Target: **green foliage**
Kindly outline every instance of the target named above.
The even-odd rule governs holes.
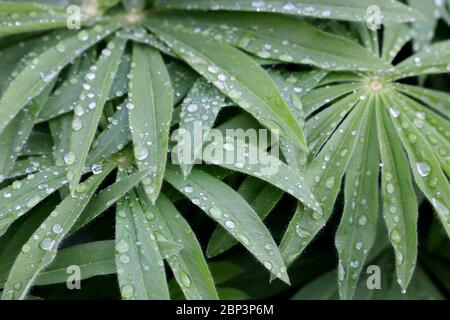
[[[0,2],[0,269],[1,299],[62,298],[70,267],[77,266],[82,286],[101,276],[115,288],[111,293],[81,291],[73,296],[91,300],[108,293],[112,299],[234,299],[271,298],[294,292],[293,299],[444,299],[449,291],[450,183],[450,96],[448,92],[450,56],[448,1],[426,6],[421,1],[367,0],[282,0],[248,1],[239,0],[73,1],[80,6],[80,31],[65,28],[69,18],[64,0]],[[368,265],[381,267],[381,290],[369,290],[366,270]],[[245,136],[247,128],[260,132],[267,127],[268,145],[262,136]],[[199,140],[183,140],[184,134],[195,137],[197,121],[202,123]],[[374,30],[374,8],[382,14]],[[229,130],[243,132],[244,136],[228,137]],[[216,139],[217,133],[227,137],[223,142]],[[268,171],[267,163],[276,166],[276,171]],[[338,257],[332,252],[333,237]]]

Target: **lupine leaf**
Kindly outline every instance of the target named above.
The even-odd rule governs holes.
[[[123,178],[96,194],[89,203],[73,227],[71,233],[77,231],[85,226],[114,204],[150,173],[147,171],[142,171],[133,173]]]
[[[378,186],[379,154],[377,140],[375,110],[372,110],[368,120],[364,135],[364,143],[357,145],[350,161],[356,169],[347,171],[345,179],[345,204],[339,227],[336,234],[335,242],[339,257],[339,266],[338,270],[339,280],[339,290],[341,298],[346,299],[351,299],[354,293],[357,283],[368,253],[372,246],[376,236],[376,229],[378,221]]]
[[[128,110],[126,106],[129,100],[125,100],[118,108],[107,128],[99,134],[92,144],[92,148],[87,157],[87,164],[90,165],[100,162],[115,153],[123,149],[131,139],[131,134],[128,125]]]
[[[279,130],[279,134],[302,148],[306,147],[301,128],[287,107],[273,82],[262,68],[250,58],[241,52],[227,45],[203,36],[176,29],[167,25],[162,26],[149,20],[146,24],[153,30],[180,56],[193,68],[216,86],[221,91],[270,129]]]
[[[4,199],[0,203],[0,236],[4,234],[9,226],[19,217],[24,214],[52,193],[67,183],[65,175],[64,169],[60,167],[52,167],[36,174],[32,174],[21,180],[17,180],[7,187],[0,191],[1,195]]]
[[[0,36],[10,35],[20,33],[38,31],[59,28],[66,26],[67,20],[66,13],[59,8],[51,7],[34,3],[25,3],[4,2],[0,4]]]
[[[2,295],[2,300],[19,299],[24,299],[34,281],[40,272],[54,260],[59,245],[63,239],[75,222],[99,185],[108,174],[115,167],[110,163],[101,174],[94,176],[86,181],[79,187],[74,198],[71,194],[62,201],[35,232],[28,242],[22,248],[22,250],[12,268]]]
[[[399,139],[383,105],[379,102],[377,110],[377,120],[381,159],[383,164],[382,174],[383,215],[389,234],[389,238],[396,255],[397,279],[402,289],[405,290],[410,282],[416,264],[417,248],[417,222],[418,210],[416,198],[409,169],[407,163],[407,157]],[[388,103],[384,98],[381,102],[385,104]]]
[[[408,159],[414,175],[415,181],[420,189],[434,207],[446,233],[450,236],[450,187],[448,179],[442,171],[439,162],[434,153],[420,131],[410,119],[406,117],[404,112],[405,104],[397,95],[387,101],[396,107],[399,113],[391,112],[391,118],[405,149],[408,154]]]
[[[382,58],[391,63],[406,43],[411,39],[412,33],[409,27],[405,25],[396,23],[394,24],[388,24],[384,26],[383,40],[382,51]]]
[[[262,60],[279,61],[287,63],[297,63],[318,66],[325,69],[338,70],[374,70],[387,68],[389,65],[377,58],[359,45],[349,40],[321,30],[305,22],[293,17],[279,16],[270,14],[225,12],[213,13],[198,13],[188,15],[180,13],[167,13],[159,14],[152,19],[160,19],[160,24],[172,24],[177,28],[186,29],[192,33],[198,33],[199,28],[204,33],[214,37],[223,39],[233,45],[253,54]],[[293,29],[297,30],[296,34],[292,33]]]
[[[321,87],[311,91],[302,98],[303,109],[306,117],[312,113],[325,105],[335,99],[341,97],[345,95],[353,92],[362,87],[362,83],[358,82],[354,83],[349,83],[341,84],[330,86]]]
[[[31,60],[21,72],[11,81],[9,85],[4,91],[0,99],[0,129],[0,133],[4,130],[6,126],[12,119],[27,103],[41,92],[48,84],[52,80],[57,76],[61,69],[69,63],[84,51],[111,33],[118,27],[107,24],[102,27],[100,25],[91,29],[80,31],[77,35],[63,39],[59,42],[57,46],[50,48],[36,58]]]
[[[187,222],[180,214],[173,204],[162,193],[158,198],[156,204],[152,205],[141,188],[138,192],[141,202],[146,210],[144,211],[151,227],[160,246],[162,240],[182,245],[182,249],[177,253],[172,255],[162,256],[167,260],[178,283],[187,299],[191,300],[214,299],[218,299],[218,297],[213,280],[203,255],[202,250],[191,228]]]
[[[443,42],[438,42],[428,47],[422,51],[410,57],[396,66],[396,72],[394,75],[396,79],[421,75],[441,73],[445,73],[449,71],[450,57],[450,41],[441,41]]]
[[[280,200],[283,194],[281,190],[258,179],[253,177],[247,177],[239,187],[238,192],[252,207],[261,219],[264,220]],[[233,238],[221,227],[217,226],[208,243],[207,252],[208,257],[214,257],[221,254],[235,245],[238,242]]]
[[[190,174],[185,180],[177,170],[170,166],[166,171],[166,180],[198,206],[207,214],[216,221],[241,243],[271,272],[285,282],[289,282],[284,264],[281,258],[278,248],[269,232],[255,212],[240,195],[223,182],[199,170],[193,169]]]
[[[333,206],[340,189],[341,180],[346,170],[355,147],[361,137],[361,129],[366,121],[367,116],[365,111],[365,107],[369,107],[368,101],[358,103],[339,127],[338,134],[333,135],[330,139],[324,146],[322,150],[308,167],[306,184],[312,186],[312,190],[321,204],[323,212],[319,212],[306,209],[299,205],[283,237],[280,247],[283,257],[288,265],[300,254],[313,238],[326,223],[332,212]]]
[[[149,221],[147,220],[136,193],[132,189],[123,200],[119,201],[116,213],[115,254],[118,273],[117,272],[122,299],[128,300],[159,299],[169,299],[169,295],[163,261],[159,251],[155,235],[149,227]]]
[[[0,148],[2,152],[0,155],[0,175],[7,176],[13,168],[17,158],[30,135],[34,124],[47,99],[49,93],[53,87],[53,82],[37,97],[30,102],[7,126],[4,131],[0,135]]]
[[[100,117],[114,78],[116,74],[124,48],[126,40],[115,38],[108,43],[108,44],[89,73],[86,74],[85,83],[75,110],[72,122],[72,132],[70,140],[70,152],[63,158],[68,168],[69,187],[73,193],[80,180],[85,164],[88,153],[95,134]]]
[[[422,102],[432,109],[440,113],[449,119],[450,117],[450,95],[447,93],[435,90],[414,86],[404,84],[396,83],[395,88],[407,95],[412,97]]]
[[[203,79],[198,79],[181,105],[180,124],[179,130],[181,142],[179,139],[180,147],[177,153],[177,159],[185,177],[189,174],[198,155],[202,152],[203,142],[208,136],[219,112],[227,103],[226,98],[220,91]]]
[[[403,22],[412,21],[423,18],[418,12],[407,6],[397,1],[381,0],[296,0],[292,1],[280,0],[251,1],[233,0],[210,1],[208,0],[197,0],[194,2],[187,0],[157,0],[157,6],[169,9],[206,10],[256,11],[259,12],[274,12],[293,15],[299,15],[329,19],[335,19],[355,21],[366,21],[368,13],[367,7],[376,6],[383,15],[383,21],[388,22]]]
[[[145,189],[151,200],[155,202],[161,188],[167,156],[169,133],[173,104],[173,91],[168,73],[161,56],[158,52],[151,48],[135,44],[133,50],[130,87],[129,88],[130,101],[128,106],[129,110],[129,122],[133,140],[134,154],[139,170],[151,169],[151,177],[145,185]]]

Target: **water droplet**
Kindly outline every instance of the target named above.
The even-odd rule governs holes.
[[[419,174],[423,177],[424,177],[428,176],[431,170],[431,168],[427,163],[423,162],[417,162],[416,165],[417,170]]]
[[[31,250],[31,246],[28,244],[24,244],[22,248],[22,252],[25,253],[29,252]]]
[[[54,233],[59,234],[63,232],[63,229],[61,225],[57,224],[55,224],[52,229]]]
[[[38,204],[41,200],[42,199],[38,196],[36,195],[34,196],[30,199],[29,200],[27,203],[27,207],[30,208],[31,208]]]
[[[181,271],[180,270],[179,274],[181,281],[185,287],[190,287],[191,283],[191,279],[190,278],[185,272]]]
[[[130,284],[125,284],[127,285],[122,286],[121,290],[121,294],[123,298],[128,299],[132,298],[134,295],[134,286]]]
[[[220,209],[217,207],[215,206],[210,208],[209,212],[214,218],[218,219],[222,218],[222,213]]]
[[[228,220],[225,222],[225,226],[229,229],[234,229],[235,227],[235,222],[232,221],[232,220]]]
[[[77,34],[77,38],[81,41],[83,41],[83,42],[88,40],[89,39],[89,35],[87,31],[83,30],[81,31]]]
[[[137,145],[139,146],[135,146],[134,151],[135,158],[140,161],[145,160],[148,156],[148,152],[147,148]]]
[[[129,250],[129,246],[127,242],[124,240],[122,239],[117,243],[115,248],[118,253],[124,253],[128,251]]]
[[[366,225],[368,221],[366,216],[365,215],[361,215],[358,220],[359,225],[364,226]]]
[[[40,246],[40,248],[44,250],[49,251],[52,249],[56,241],[50,238],[45,238],[41,241]]]
[[[65,153],[64,159],[64,163],[65,161],[66,165],[71,165],[75,162],[75,158],[76,158],[74,153],[72,151],[70,152],[66,154]]]
[[[78,131],[82,128],[83,124],[80,118],[76,117],[75,117],[72,122],[72,130],[77,131]]]
[[[125,253],[121,253],[123,254],[120,254],[119,259],[120,262],[124,264],[126,264],[130,261],[130,257]]]
[[[297,234],[300,238],[307,238],[311,236],[310,232],[309,232],[305,229],[303,228],[299,225],[297,225],[295,230]]]
[[[333,188],[333,187],[335,183],[335,179],[334,177],[330,177],[326,180],[325,184],[326,188],[330,189]]]
[[[187,193],[192,193],[193,191],[193,187],[189,185],[188,185],[184,187],[184,191]]]
[[[400,243],[400,242],[402,238],[399,231],[397,227],[394,227],[391,232],[390,235],[391,240],[395,243]]]

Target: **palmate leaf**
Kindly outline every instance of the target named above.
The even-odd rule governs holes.
[[[450,236],[450,187],[448,179],[442,171],[439,161],[430,146],[417,127],[415,123],[405,116],[404,108],[406,106],[399,96],[387,96],[387,103],[398,107],[399,113],[394,112],[391,116],[392,121],[407,153],[411,168],[414,175],[415,181],[420,189],[434,207],[448,236]]]
[[[118,26],[111,24],[106,24],[103,26],[99,25],[87,31],[82,29],[77,35],[67,37],[59,42],[57,46],[50,48],[40,55],[30,61],[22,71],[11,81],[9,85],[4,91],[0,99],[0,133],[4,130],[6,126],[13,118],[27,103],[41,92],[58,74],[66,65],[88,48],[113,32]]]
[[[64,27],[67,23],[67,17],[64,10],[62,8],[52,7],[35,3],[2,2],[0,5],[0,36],[12,35],[12,34],[28,32],[45,30]]]
[[[179,130],[180,136],[179,144],[184,146],[180,147],[177,155],[178,161],[185,176],[189,175],[193,165],[203,146],[203,141],[207,138],[220,110],[229,103],[224,95],[220,91],[210,84],[204,79],[198,79],[195,83],[181,105],[180,122]],[[187,155],[184,151],[188,151]]]
[[[396,71],[394,74],[395,79],[399,79],[402,78],[428,74],[445,73],[449,72],[450,58],[450,41],[440,41],[428,47],[407,59],[396,66]]]
[[[245,179],[239,187],[238,192],[252,207],[261,219],[264,220],[280,200],[283,194],[281,190],[258,179],[250,176]],[[218,226],[216,228],[209,241],[207,249],[207,254],[210,258],[221,254],[235,245],[237,241],[229,235],[226,230]]]
[[[66,78],[51,94],[44,108],[39,115],[39,121],[42,122],[66,113],[74,109],[75,105],[78,100],[83,88],[82,84],[91,66],[95,63],[96,53],[94,49],[91,49],[79,56],[70,68],[69,73]]]
[[[390,66],[354,42],[323,31],[303,21],[293,18],[268,14],[226,12],[214,13],[194,13],[187,15],[183,13],[167,13],[163,12],[153,17],[163,23],[168,23],[177,28],[186,29],[192,33],[201,33],[215,38],[219,38],[252,54],[261,59],[266,60],[315,65],[325,69],[338,70],[375,70],[388,68]],[[293,29],[297,30],[296,34],[291,33]]]
[[[21,180],[17,180],[7,187],[1,190],[1,194],[3,198],[0,204],[0,236],[4,234],[9,226],[18,218],[40,203],[41,201],[67,183],[65,171],[62,167],[52,167],[35,174],[33,174]]]
[[[126,107],[129,109],[129,122],[133,140],[134,155],[138,166],[140,170],[151,169],[151,177],[145,181],[145,190],[154,204],[161,188],[167,156],[169,133],[173,104],[173,91],[168,73],[161,56],[158,52],[151,48],[136,44],[133,47],[133,54],[131,72],[131,80],[129,86],[130,95],[129,93],[130,100]]]
[[[48,96],[53,87],[53,82],[37,97],[34,99],[22,110],[19,113],[0,135],[0,147],[2,151],[0,155],[0,175],[7,176],[13,168],[16,160],[20,152],[28,139],[29,135],[30,135],[34,124],[47,99]]]
[[[145,299],[169,299],[169,295],[163,261],[158,247],[155,235],[148,226],[149,223],[145,216],[144,211],[134,190],[132,190],[126,195],[124,199],[119,201],[116,212],[115,251],[118,278],[122,299],[136,299],[140,300]],[[126,176],[124,169],[119,169],[118,177],[119,181]]]
[[[417,224],[418,208],[414,190],[405,152],[402,149],[401,143],[387,114],[381,103],[386,103],[383,98],[377,109],[377,120],[381,160],[383,165],[382,170],[383,215],[389,234],[390,241],[394,249],[396,257],[397,273],[397,277],[399,284],[404,291],[407,288],[415,268],[417,252]]]
[[[309,209],[305,209],[301,206],[298,207],[283,237],[280,247],[283,257],[288,265],[300,254],[313,238],[323,227],[332,213],[333,206],[340,189],[341,180],[346,170],[354,150],[356,146],[364,136],[362,129],[367,124],[369,101],[361,101],[339,127],[338,134],[333,135],[317,156],[309,165],[306,178],[306,184],[312,186],[312,190],[321,204],[323,212],[313,211]]]
[[[359,275],[364,265],[368,253],[372,246],[376,236],[376,229],[378,221],[378,187],[379,153],[377,141],[375,110],[371,110],[364,135],[364,143],[357,145],[350,161],[356,169],[347,172],[345,179],[345,204],[339,227],[336,234],[335,241],[339,256],[339,281],[340,297],[344,299],[348,299],[352,297],[358,281]]]
[[[291,114],[273,82],[262,68],[248,56],[224,43],[200,35],[187,32],[159,22],[148,20],[147,25],[181,57],[194,69],[207,79],[237,104],[250,113],[263,124],[270,129],[279,131],[279,135],[284,137],[300,147],[305,148],[305,144],[302,129]]]
[[[69,187],[73,193],[80,180],[91,144],[94,138],[103,108],[119,65],[121,56],[125,46],[126,40],[114,38],[102,52],[96,63],[90,68],[90,72],[86,74],[84,85],[77,104],[72,121],[72,132],[70,140],[70,151],[65,155],[64,160],[68,168]]]
[[[139,198],[144,208],[146,209],[145,214],[160,246],[164,243],[175,243],[181,245],[183,248],[174,254],[163,255],[169,264],[177,282],[188,300],[198,300],[205,299],[209,300],[218,298],[214,282],[203,255],[200,245],[191,228],[168,198],[162,194],[158,198],[156,204],[152,205],[142,188],[138,189]]]
[[[181,174],[177,170],[169,165],[166,171],[166,180],[223,227],[234,237],[262,263],[266,269],[285,282],[290,283],[286,273],[286,268],[279,252],[278,248],[267,229],[258,216],[242,197],[227,185],[221,181],[199,170],[193,169],[188,177],[184,180]]]
[[[426,19],[421,20],[413,22],[414,35],[414,39],[413,48],[415,52],[422,50],[431,44],[432,39],[433,39],[439,16],[437,13],[439,12],[439,1],[428,2],[417,0],[408,0],[409,6],[420,12],[424,15]]]
[[[33,282],[41,270],[42,270],[53,261],[59,244],[70,229],[87,204],[97,188],[106,176],[114,169],[115,165],[111,163],[105,166],[101,174],[93,176],[80,185],[75,196],[70,195],[63,200],[48,217],[23,247],[16,260],[12,268],[2,295],[2,300],[19,299],[24,299]]]
[[[369,14],[367,9],[371,6],[376,6],[383,15],[383,22],[404,22],[413,21],[423,18],[420,13],[407,6],[397,1],[381,0],[296,0],[292,1],[280,0],[251,1],[233,0],[220,0],[215,1],[203,0],[197,0],[194,2],[187,0],[156,0],[156,6],[161,8],[174,9],[199,10],[219,10],[242,11],[273,12],[294,15],[300,15],[318,18],[347,20],[354,21],[366,21]]]

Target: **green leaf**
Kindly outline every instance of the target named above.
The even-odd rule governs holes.
[[[191,88],[193,84],[198,77],[197,73],[191,68],[184,63],[178,60],[176,60],[167,64],[167,69],[169,73],[173,90],[173,104],[176,105],[182,100]]]
[[[45,285],[61,283],[67,283],[71,270],[70,266],[76,266],[80,268],[79,270],[80,280],[88,279],[95,276],[112,274],[116,273],[116,267],[114,257],[114,242],[110,240],[98,241],[86,243],[69,247],[60,251],[54,261],[50,264],[46,270],[40,273],[35,282],[35,285]]]
[[[7,126],[4,131],[0,135],[0,148],[2,152],[0,155],[0,175],[7,176],[13,168],[16,160],[32,131],[33,126],[48,97],[49,93],[52,89],[54,83],[51,83],[39,96],[34,99],[22,110],[19,113]]]
[[[96,194],[89,203],[73,227],[71,233],[75,232],[82,228],[92,221],[114,204],[149,174],[148,170],[130,174]]]
[[[197,157],[202,151],[203,143],[208,136],[213,126],[217,116],[222,107],[227,105],[226,97],[220,91],[203,79],[199,79],[195,83],[181,105],[180,121],[179,132],[180,134],[178,142],[184,146],[178,148],[177,159],[184,175],[188,176]]]
[[[28,32],[32,32],[65,27],[67,23],[67,17],[65,13],[62,9],[33,3],[24,3],[4,2],[0,4],[0,36],[4,36],[9,35]]]
[[[49,121],[49,127],[53,137],[54,144],[53,153],[53,157],[56,165],[60,166],[64,166],[64,156],[69,152],[70,144],[71,131],[72,115],[68,114],[63,115]]]
[[[379,152],[377,144],[377,139],[375,110],[371,110],[363,138],[365,142],[357,145],[350,161],[354,169],[347,172],[345,179],[345,200],[344,211],[342,215],[340,224],[336,234],[335,242],[339,257],[339,291],[341,299],[351,299],[354,293],[362,268],[364,267],[366,258],[375,240],[378,220],[378,183],[379,161]]]
[[[142,300],[153,299],[169,299],[169,295],[163,261],[157,245],[156,237],[149,227],[149,223],[134,191],[130,191],[124,200],[119,201],[116,214],[116,234],[115,239],[116,263],[118,271],[118,277],[122,299]]]
[[[197,169],[193,169],[191,173],[186,179],[173,167],[169,166],[166,170],[166,180],[198,206],[209,216],[216,221],[241,243],[271,272],[286,283],[290,283],[289,282],[285,267],[278,249],[270,233],[264,225],[256,213],[242,197],[227,185],[221,181]]]
[[[155,205],[151,204],[142,188],[139,188],[138,194],[145,210],[145,214],[156,237],[159,246],[165,241],[167,241],[181,245],[183,248],[178,253],[164,257],[168,262],[177,281],[185,296],[189,300],[218,299],[218,297],[213,280],[205,260],[199,243],[192,229],[168,198],[162,194],[158,198]]]
[[[417,220],[418,212],[417,201],[413,187],[406,154],[385,109],[383,108],[383,104],[387,106],[390,104],[385,96],[377,105],[377,121],[382,167],[382,176],[383,216],[388,229],[390,242],[395,252],[396,258],[397,280],[402,289],[406,290],[410,281],[416,265],[417,249]]]
[[[356,91],[364,85],[360,82],[355,82],[353,83],[348,83],[333,85],[326,86],[315,89],[310,92],[302,97],[303,111],[304,109],[305,116],[308,116],[328,103],[336,99]]]
[[[245,141],[244,133],[240,134],[236,133],[236,137],[227,137],[227,141],[220,143],[216,139],[206,146],[203,155],[203,160],[208,163],[214,164],[235,171],[241,172],[261,179],[269,183],[290,194],[313,210],[322,213],[321,208],[310,188],[309,184],[305,182],[304,174],[293,170],[271,153],[267,153],[263,147],[254,145]],[[249,140],[254,140],[251,136]]]
[[[169,23],[176,29],[184,28],[191,33],[198,33],[198,29],[211,37],[223,39],[231,44],[255,55],[262,60],[266,59],[288,63],[295,63],[312,65],[331,70],[376,70],[386,68],[390,66],[359,45],[352,41],[321,30],[307,23],[296,18],[269,14],[255,13],[222,12],[212,13],[196,13],[188,15],[180,13],[166,13],[158,14],[155,18],[160,19],[160,24]],[[295,29],[295,34],[291,31]],[[225,24],[227,28],[223,28]]]
[[[382,51],[382,57],[385,61],[392,62],[397,55],[407,42],[411,41],[412,33],[409,27],[402,24],[394,23],[392,24],[388,24],[384,26],[383,40]]]
[[[441,41],[430,46],[402,62],[396,66],[396,71],[393,76],[397,79],[429,74],[447,73],[449,72],[450,58],[450,41]]]
[[[152,22],[150,19],[146,24],[181,57],[193,68],[211,82],[220,90],[271,130],[275,129],[279,130],[279,135],[286,138],[299,147],[306,148],[301,127],[290,112],[273,82],[264,70],[255,62],[245,54],[227,45],[206,37],[174,28],[169,25]]]
[[[130,86],[129,89],[130,101],[128,105],[130,129],[132,134],[135,159],[140,170],[151,169],[151,179],[148,179],[145,185],[145,189],[151,200],[155,202],[161,188],[167,156],[169,133],[171,118],[173,107],[173,91],[167,70],[160,54],[152,48],[134,44],[133,51]]]
[[[55,47],[51,47],[43,53],[31,60],[19,74],[11,81],[9,85],[4,91],[0,99],[0,129],[0,133],[4,130],[6,126],[13,118],[27,103],[41,92],[48,84],[52,80],[57,76],[60,71],[64,67],[84,51],[105,37],[114,32],[117,26],[107,24],[102,26],[100,25],[88,30],[82,30],[75,36],[67,37],[60,41]]]
[[[191,0],[157,0],[157,6],[166,9],[207,10],[251,11],[262,12],[273,12],[291,15],[300,15],[318,18],[348,20],[351,21],[361,21],[365,22],[369,14],[368,8],[376,5],[383,17],[383,22],[409,22],[424,18],[420,13],[407,6],[397,1],[381,0],[295,0],[286,2],[285,0],[248,1],[236,0],[224,0],[218,1],[200,0],[196,0],[194,4]]]
[[[440,167],[439,161],[431,148],[419,129],[405,114],[406,103],[398,96],[389,96],[388,103],[395,106],[398,113],[391,111],[391,118],[406,151],[408,155],[409,162],[416,182],[419,188],[431,203],[435,209],[445,231],[449,237],[450,235],[450,185],[447,178]]]
[[[7,179],[12,179],[29,174],[30,173],[34,173],[38,171],[41,171],[54,166],[54,162],[51,156],[43,155],[44,156],[30,157],[26,158],[22,160],[16,160],[15,165],[7,177]]]
[[[450,94],[443,92],[426,88],[398,83],[395,83],[395,88],[401,92],[418,100],[425,104],[430,108],[443,115],[448,119],[450,119]]]
[[[330,217],[336,199],[339,192],[342,178],[349,164],[353,151],[362,138],[362,128],[364,128],[367,121],[367,111],[371,106],[371,100],[366,100],[358,103],[340,126],[338,130],[323,147],[321,151],[308,167],[305,183],[312,187],[312,191],[321,205],[323,211],[321,212],[304,209],[303,206],[299,205],[283,237],[280,247],[283,257],[287,264],[291,264],[324,226]]]
[[[161,41],[153,34],[147,32],[145,28],[139,27],[127,29],[122,29],[117,32],[116,36],[126,39],[132,40],[135,42],[148,45],[159,51],[168,55],[174,57],[174,55],[171,49]]]
[[[130,101],[126,100],[116,109],[118,109],[107,128],[98,135],[92,146],[87,158],[87,164],[92,165],[100,162],[106,159],[115,153],[123,149],[131,140],[131,135],[128,123],[128,110],[125,105]]]
[[[248,31],[241,39],[239,43],[239,48],[257,55],[258,57],[278,60],[289,63],[305,64],[319,67],[328,70],[357,70],[361,71],[374,70],[382,70],[390,67],[389,65],[379,59],[359,45],[347,39],[325,32],[297,19],[270,15],[266,16],[259,14],[253,16],[245,16],[241,17],[243,21],[249,21],[251,24],[248,30],[256,29],[258,31]],[[296,30],[295,34],[291,30]]]
[[[4,234],[9,226],[18,218],[27,212],[52,193],[67,183],[64,169],[60,167],[52,167],[35,174],[33,174],[21,180],[17,180],[7,187],[1,190],[0,193],[3,198],[0,204],[0,236]]]
[[[63,200],[48,217],[23,247],[16,260],[12,268],[2,295],[2,300],[20,299],[24,299],[34,281],[40,272],[54,260],[59,245],[87,204],[97,188],[104,179],[114,168],[114,164],[109,164],[101,174],[92,177],[80,185],[74,197],[70,195]]]
[[[91,66],[95,63],[96,53],[94,49],[90,49],[89,51],[82,54],[78,59],[79,63],[75,63],[70,67],[69,72],[66,78],[56,89],[50,96],[45,106],[39,115],[38,122],[43,122],[58,116],[69,112],[73,110],[83,89],[82,83],[84,80]]]
[[[275,206],[280,200],[284,193],[279,189],[271,185],[266,184],[265,182],[251,176],[246,178],[240,186],[238,192],[251,206],[262,220],[266,218]],[[207,249],[207,255],[211,258],[223,253],[235,245],[238,242],[228,234],[226,230],[218,226],[213,233],[209,241]]]
[[[116,74],[126,42],[126,40],[115,38],[109,42],[107,46],[103,51],[95,64],[86,75],[85,80],[85,84],[74,112],[72,123],[72,132],[70,140],[70,151],[63,157],[67,167],[70,191],[73,192],[79,182],[82,175],[88,153],[95,135],[100,117],[114,78]]]
[[[432,1],[430,2],[418,0],[408,0],[408,3],[411,8],[413,8],[422,14],[426,19],[416,21],[412,24],[414,31],[413,37],[414,41],[414,45],[413,48],[415,52],[421,51],[430,45],[434,37],[435,31],[439,17],[439,6],[438,1]]]

